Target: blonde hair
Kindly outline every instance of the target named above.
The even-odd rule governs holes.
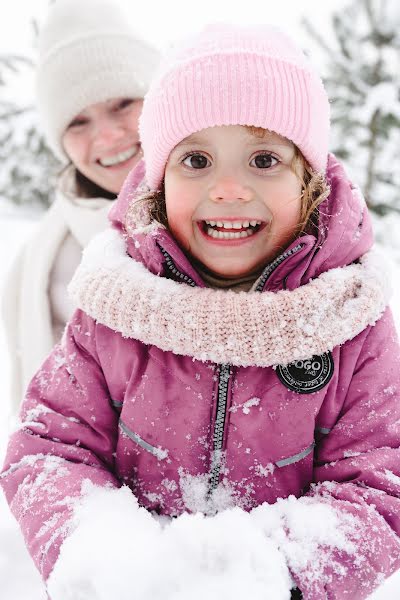
[[[295,152],[290,167],[300,181],[302,189],[301,196],[300,221],[296,231],[296,235],[310,232],[318,228],[318,207],[328,196],[330,192],[330,188],[324,175],[313,170],[297,146],[294,146]],[[151,222],[156,221],[168,228],[168,223],[165,199],[165,193],[164,182],[162,182],[160,189],[156,191],[146,193],[136,200],[142,204],[142,208],[147,208],[148,215]],[[245,126],[251,133],[258,137],[263,137],[271,132],[259,127]]]
[[[292,170],[300,181],[302,186],[301,197],[300,220],[296,233],[297,235],[301,233],[306,233],[318,227],[318,207],[328,196],[330,192],[330,188],[323,174],[315,172],[309,164],[297,146],[294,145],[294,155],[290,165]],[[272,132],[261,127],[245,126],[256,137],[263,138]]]
[[[318,218],[319,214],[318,207],[330,194],[330,188],[324,175],[313,170],[297,147],[295,147],[295,155],[292,160],[291,167],[293,171],[300,180],[302,187],[301,197],[300,220],[297,231],[298,234],[308,232],[312,229],[318,228]]]

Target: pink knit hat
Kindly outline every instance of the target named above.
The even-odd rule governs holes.
[[[207,27],[198,35],[168,53],[146,96],[140,123],[140,132],[146,167],[146,179],[151,189],[156,190],[162,181],[167,160],[172,149],[182,140],[193,133],[209,127],[221,125],[246,125],[260,127],[273,131],[291,140],[301,151],[313,169],[318,172],[325,172],[327,162],[329,127],[329,103],[321,79],[300,48],[286,35],[271,26],[261,25],[246,27],[231,25],[212,25]]]

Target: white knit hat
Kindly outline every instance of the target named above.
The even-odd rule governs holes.
[[[39,57],[36,80],[38,109],[48,144],[57,156],[65,162],[66,157],[62,144],[62,136],[67,126],[74,117],[87,107],[93,104],[117,97],[143,98],[159,61],[158,51],[149,44],[138,37],[129,25],[125,15],[112,0],[57,0],[49,12],[47,20],[41,31],[39,42]]]

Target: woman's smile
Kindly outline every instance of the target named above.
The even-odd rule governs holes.
[[[104,167],[109,168],[124,166],[129,162],[131,158],[135,157],[141,150],[141,146],[138,142],[137,144],[132,145],[125,150],[117,151],[109,155],[102,158],[98,158],[97,161],[100,165]]]

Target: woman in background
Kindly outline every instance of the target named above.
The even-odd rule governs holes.
[[[138,121],[142,106],[142,100],[158,62],[158,51],[136,35],[115,3],[108,0],[58,0],[51,8],[40,35],[37,74],[37,104],[48,145],[65,166],[58,181],[52,205],[39,224],[34,235],[26,244],[12,266],[3,299],[3,313],[12,364],[12,379],[11,388],[13,410],[17,411],[25,389],[31,377],[60,336],[73,311],[66,288],[80,260],[82,250],[94,235],[106,228],[108,211],[128,173],[140,158],[141,150],[138,134]]]

